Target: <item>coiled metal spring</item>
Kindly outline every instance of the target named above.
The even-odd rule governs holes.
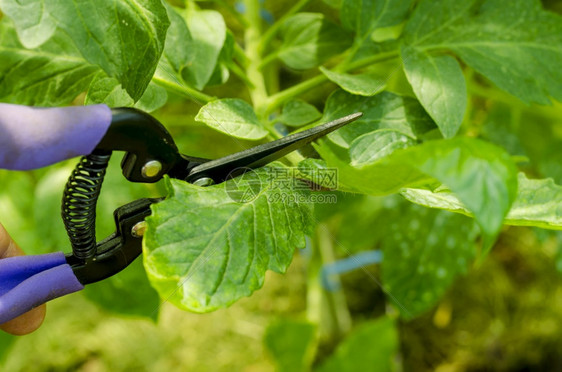
[[[74,255],[81,259],[85,259],[92,258],[96,252],[96,234],[95,230],[96,214],[96,206],[111,153],[94,153],[81,158],[79,163],[73,171],[67,183],[63,194],[62,207],[62,216],[72,247]]]

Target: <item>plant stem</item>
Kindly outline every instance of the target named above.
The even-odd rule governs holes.
[[[321,258],[318,252],[315,240],[311,240],[311,253],[307,267],[307,293],[306,298],[307,306],[306,305],[307,312],[307,320],[310,322],[320,326],[322,321],[322,308],[323,290],[319,278],[321,273],[322,265]],[[321,334],[322,332],[323,327],[319,327]]]
[[[314,77],[284,90],[269,97],[267,104],[266,114],[270,114],[284,103],[289,100],[308,91],[321,84],[329,80],[323,74]]]
[[[283,137],[274,127],[270,122],[267,122],[263,123],[263,125],[270,133],[274,140],[275,140],[279,139]]]
[[[257,115],[263,120],[267,118],[263,112],[264,102],[266,102],[268,96],[266,87],[264,77],[260,70],[261,58],[259,51],[259,47],[261,39],[261,26],[260,5],[259,0],[244,0],[246,11],[245,15],[248,25],[245,31],[244,39],[245,39],[245,53],[248,58],[248,63],[246,67],[246,73],[254,88],[249,90]]]
[[[254,87],[252,82],[250,81],[246,75],[246,72],[235,63],[233,63],[229,65],[230,71],[240,79],[246,85],[248,89],[253,89]]]
[[[259,51],[262,56],[263,54],[269,45],[270,45],[271,41],[285,21],[287,19],[291,16],[298,12],[308,4],[312,0],[300,0],[290,9],[278,20],[266,31],[262,38],[262,40],[259,46]]]
[[[330,317],[334,327],[334,335],[338,337],[342,337],[350,331],[351,327],[351,318],[344,293],[341,287],[341,282],[339,276],[335,276],[331,278],[340,288],[331,292],[324,291],[330,305],[329,308],[331,310]],[[324,264],[330,264],[336,261],[336,257],[333,244],[332,238],[328,224],[320,223],[317,229],[317,239],[320,255]]]
[[[341,72],[345,72],[365,67],[374,64],[394,59],[399,56],[399,50],[391,50],[393,51],[384,52],[362,59],[351,63],[346,66]]]
[[[278,53],[276,52],[272,52],[274,53],[271,53],[264,58],[263,58],[259,68],[262,69],[266,67],[271,63],[275,61],[278,57]]]
[[[240,46],[236,41],[234,45],[233,56],[234,58],[241,66],[246,67],[249,61],[247,56],[241,46]]]
[[[345,69],[345,67],[349,65],[365,41],[370,35],[371,34],[366,34],[365,36],[359,37],[356,38],[352,46],[349,50],[342,63],[339,64],[334,70],[338,72],[339,72]]]
[[[319,329],[320,337],[326,340],[336,340],[340,339],[348,333],[351,327],[351,316],[348,309],[346,299],[338,277],[332,278],[340,288],[329,292],[321,287],[320,282],[320,275],[323,265],[335,262],[335,256],[332,239],[328,225],[321,223],[316,228],[315,240],[312,245],[313,250],[310,263],[308,279],[309,289],[307,314],[310,321],[313,321],[319,325]]]
[[[164,87],[164,88],[181,96],[189,99],[199,104],[205,104],[210,102],[216,99],[216,97],[211,96],[196,90],[186,85],[181,85],[177,83],[169,81],[159,77],[154,76],[152,80],[158,85]]]
[[[325,75],[321,74],[284,90],[269,97],[265,113],[269,114],[279,107],[287,101],[312,89],[328,81],[327,77]],[[349,64],[338,70],[338,72],[346,72],[368,66],[369,65],[397,58],[399,54],[397,50],[378,54]]]
[[[248,86],[256,114],[265,127],[270,133],[272,137],[278,139],[284,137],[268,121],[268,117],[269,113],[265,110],[269,98],[266,85],[265,75],[261,68],[262,64],[262,60],[260,52],[260,45],[263,45],[263,40],[261,36],[261,26],[262,22],[260,12],[260,4],[259,0],[244,0],[246,10],[245,14],[248,26],[245,31],[245,53],[241,53],[247,57],[247,62],[245,65],[247,78],[250,84]],[[284,157],[294,166],[304,159],[299,153],[293,152]],[[294,7],[288,12],[297,11],[310,0],[302,0],[297,4],[300,8]]]
[[[305,156],[304,158],[297,150],[286,155],[285,154],[285,158],[294,166],[297,166],[301,161],[305,160]]]

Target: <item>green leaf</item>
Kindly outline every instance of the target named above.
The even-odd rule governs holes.
[[[175,73],[179,75],[180,70],[187,64],[190,58],[190,51],[189,46],[194,43],[193,38],[187,26],[184,18],[170,5],[166,2],[164,2],[170,23],[167,33],[164,51],[163,51],[161,60],[158,66],[158,73],[164,72],[168,74]]]
[[[7,23],[3,20],[0,41],[0,58],[3,62],[0,68],[0,74],[7,76],[0,83],[0,99],[15,103],[48,106],[67,104],[88,87],[94,78],[98,76],[92,84],[93,91],[90,95],[90,101],[107,101],[116,105],[129,105],[129,99],[114,82],[119,82],[134,100],[139,99],[149,83],[161,53],[168,22],[165,10],[159,2],[146,0],[136,1],[99,1],[93,9],[89,3],[58,2],[45,0],[42,17],[52,17],[61,31],[57,32],[38,48],[33,50],[24,49]],[[13,13],[16,24],[27,24],[25,5]],[[36,39],[30,39],[31,44],[40,44]],[[99,74],[101,67],[107,75]]]
[[[320,70],[328,79],[336,84],[349,93],[364,96],[372,96],[384,90],[386,86],[385,80],[373,74],[366,73],[353,75],[331,71],[321,66]]]
[[[421,52],[412,48],[402,47],[401,53],[405,71],[408,79],[416,95],[425,109],[435,121],[444,137],[449,138],[453,137],[461,126],[467,105],[467,93],[466,82],[459,64],[452,56],[433,56],[425,52]]]
[[[294,127],[298,127],[312,122],[320,118],[322,115],[316,108],[316,107],[301,100],[295,99],[289,101],[283,106],[282,113],[277,119],[283,123],[288,126]]]
[[[220,54],[227,39],[227,32],[225,23],[221,14],[212,10],[176,9],[169,5],[166,6],[171,25],[167,33],[166,45],[159,65],[157,74],[163,78],[177,83],[186,84],[200,90],[204,88],[210,81],[217,66]]]
[[[111,107],[126,107],[133,106],[134,101],[121,86],[121,85],[115,78],[109,77],[103,72],[100,71],[90,84],[85,100],[85,105],[103,103]]]
[[[56,28],[56,23],[47,10],[45,0],[0,0],[0,8],[4,14],[14,20],[15,25],[19,39],[25,48],[32,49],[38,47],[49,39],[54,35]]]
[[[14,28],[4,19],[0,24],[0,77],[0,100],[5,102],[41,106],[56,106],[68,104],[82,92],[86,91],[91,81],[100,72],[99,68],[88,63],[84,59],[76,50],[71,40],[65,35],[58,32],[47,42],[37,49],[31,50],[24,49],[17,39]]]
[[[219,55],[217,64],[213,73],[207,84],[210,86],[215,85],[219,85],[223,84],[227,82],[230,76],[230,72],[229,68],[233,65],[233,56],[236,42],[234,36],[231,31],[227,30],[226,37],[224,44]]]
[[[331,22],[324,19],[324,15],[319,13],[299,13],[286,20],[281,28],[281,35],[283,42],[277,52],[278,57],[288,66],[294,69],[308,69],[318,66],[332,56],[341,53],[351,45],[352,39],[350,34]]]
[[[375,195],[385,195],[397,192],[406,187],[416,188],[434,185],[436,180],[449,187],[474,215],[484,235],[486,249],[490,246],[499,231],[516,195],[517,189],[517,170],[509,155],[499,148],[483,141],[467,138],[455,138],[447,140],[435,140],[402,150],[396,150],[391,155],[376,162],[356,168],[349,165],[349,158],[345,158],[346,154],[338,153],[325,142],[316,148],[329,166],[337,167],[340,185],[346,190]]]
[[[506,225],[525,226],[533,226],[550,229],[562,230],[562,187],[554,183],[552,179],[546,179],[538,180],[528,179],[523,173],[519,173],[518,178],[518,182],[519,186],[516,198],[504,222]],[[448,190],[442,190],[434,191],[419,189],[405,189],[401,193],[404,197],[414,203],[433,208],[438,208],[468,215],[472,214],[459,199]]]
[[[396,150],[406,148],[414,145],[415,143],[412,139],[396,131],[383,129],[384,130],[379,130],[359,136],[352,143],[350,149],[351,165],[355,166],[359,166],[375,162],[391,154]]]
[[[291,320],[280,320],[268,326],[264,339],[264,343],[275,362],[278,371],[290,371],[301,372],[309,371],[314,358],[316,342],[316,326],[308,322]]]
[[[413,172],[408,166],[402,166],[397,168],[387,164],[388,158],[382,159],[375,163],[371,164],[366,167],[357,168],[350,165],[351,160],[348,152],[327,141],[319,141],[321,145],[314,145],[317,151],[326,162],[326,167],[334,167],[338,169],[338,190],[377,196],[383,196],[392,194],[409,185],[424,185],[431,182],[431,177],[417,172]]]
[[[422,135],[436,126],[417,101],[408,97],[404,97],[388,92],[384,92],[372,97],[364,97],[350,94],[342,90],[338,90],[331,94],[326,103],[322,122],[327,122],[357,112],[363,112],[363,116],[354,122],[328,135],[333,142],[344,148],[349,148],[352,141],[361,135],[381,129],[389,129],[397,131],[414,139],[418,139]]]
[[[404,22],[396,25],[381,28],[377,28],[370,36],[372,42],[384,44],[386,41],[388,45],[395,45],[393,41],[398,39],[400,36],[404,27]]]
[[[131,263],[126,269],[115,275],[103,281],[86,286],[84,293],[88,299],[92,301],[104,309],[117,314],[126,315],[142,316],[156,320],[159,311],[160,301],[158,294],[150,285],[142,265],[142,260],[139,258]]]
[[[311,181],[315,184],[329,190],[334,190],[337,186],[337,168],[328,168],[325,161],[321,159],[311,158],[306,158],[298,163],[298,177],[304,179]]]
[[[198,89],[203,89],[210,79],[217,64],[218,59],[226,39],[226,26],[223,17],[219,12],[211,10],[197,10],[191,9],[186,12],[184,19],[187,26],[192,37],[192,42],[185,46],[188,51],[188,58],[183,63],[180,72],[186,83]],[[181,45],[172,45],[172,48],[181,48]]]
[[[252,106],[240,99],[232,99],[228,98],[213,101],[202,107],[194,120],[202,122],[213,128],[230,136],[242,139],[257,140],[265,137],[269,133],[262,126],[253,110]]]
[[[109,77],[101,71],[91,83],[85,100],[85,104],[96,104],[103,103],[111,107],[135,107],[146,112],[151,112],[163,106],[167,100],[167,93],[165,89],[151,82],[143,94],[140,100],[135,103],[134,101],[121,86],[117,80]]]
[[[341,7],[341,17],[342,23],[347,29],[355,31],[361,37],[371,34],[376,28],[392,26],[404,21],[413,0],[343,0]]]
[[[405,43],[421,52],[426,51],[447,49],[452,51],[471,67],[489,79],[499,87],[526,102],[549,103],[549,96],[562,101],[562,70],[558,68],[559,62],[562,58],[562,16],[542,10],[540,0],[512,0],[507,7],[503,0],[467,1],[459,2],[455,0],[422,0],[406,25],[404,32]]]
[[[350,372],[354,371],[377,372],[393,371],[393,359],[399,348],[399,343],[398,332],[396,328],[395,321],[387,317],[383,317],[366,322],[357,327],[338,347],[335,353],[327,359],[325,363],[320,366],[318,372]]]
[[[397,306],[403,318],[410,319],[422,314],[433,306],[444,294],[459,275],[465,274],[476,253],[475,241],[478,235],[478,230],[473,220],[461,215],[456,215],[449,212],[429,209],[407,203],[403,203],[385,216],[385,221],[392,221],[383,227],[386,232],[382,238],[381,247],[385,256],[381,266],[384,288],[389,297]]]
[[[160,108],[166,104],[168,98],[167,91],[163,88],[151,82],[148,86],[140,100],[135,103],[134,107],[135,107],[146,112],[152,112]]]
[[[144,261],[149,280],[163,298],[183,309],[198,312],[209,312],[229,305],[241,298],[249,295],[263,285],[266,269],[284,273],[290,263],[295,248],[305,248],[305,235],[310,230],[311,204],[300,202],[299,193],[289,188],[279,188],[271,181],[268,169],[262,168],[222,184],[203,188],[172,179],[168,180],[169,197],[163,202],[153,205],[153,215],[147,218],[148,229],[144,239]]]
[[[117,79],[128,93],[135,101],[139,99],[150,82],[164,48],[164,42],[169,22],[166,11],[161,1],[149,0],[100,0],[95,2],[46,0],[46,7],[52,18],[56,20],[57,27],[63,30],[73,41],[75,45],[86,60],[93,64],[100,66],[109,76]]]

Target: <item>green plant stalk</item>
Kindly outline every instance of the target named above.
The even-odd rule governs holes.
[[[259,49],[261,41],[261,24],[260,5],[259,0],[243,0],[246,7],[246,17],[248,26],[245,31],[245,54],[248,58],[246,66],[246,75],[250,84],[248,86],[254,107],[259,119],[263,123],[268,123],[268,113],[265,112],[265,104],[268,99],[268,94],[266,84],[265,77],[261,69],[262,61]],[[293,152],[284,157],[294,166],[304,159],[299,153]],[[283,137],[271,124],[264,124],[264,128],[268,130],[273,138],[278,139]]]
[[[361,37],[356,37],[352,46],[348,51],[347,55],[345,56],[343,61],[334,69],[335,71],[340,72],[344,70],[352,61],[355,56],[363,44],[370,35],[372,33],[367,33],[367,34]]]
[[[253,89],[254,87],[252,83],[248,78],[246,75],[246,72],[235,63],[233,63],[229,65],[229,67],[230,71],[240,79],[246,85],[248,89]]]
[[[331,278],[336,282],[340,289],[332,292],[325,291],[326,297],[330,305],[329,308],[331,311],[330,317],[332,320],[335,327],[334,334],[341,338],[348,333],[351,328],[351,318],[339,276],[338,275]],[[334,250],[333,240],[331,232],[327,224],[319,224],[317,234],[317,243],[323,264],[331,264],[336,261],[336,256]]]
[[[324,83],[329,81],[325,75],[321,74],[294,86],[286,89],[269,97],[266,103],[265,113],[270,114],[282,105],[287,101],[308,91]],[[378,54],[374,56],[357,61],[349,64],[340,69],[337,69],[338,72],[347,72],[374,64],[397,58],[400,55],[397,49],[392,51]]]
[[[328,81],[325,75],[321,74],[314,77],[296,85],[270,96],[267,102],[266,114],[270,114],[285,103],[291,99],[300,95]]]
[[[338,340],[342,338],[350,331],[352,322],[343,290],[339,289],[330,293],[321,287],[320,280],[320,274],[323,265],[333,263],[336,259],[331,234],[328,225],[320,223],[316,226],[315,237],[312,243],[312,253],[309,267],[308,280],[307,311],[308,320],[318,324],[319,334],[320,338],[329,341]],[[339,276],[331,279],[333,279],[341,286]]]
[[[273,52],[266,56],[262,61],[259,67],[261,69],[263,69],[276,60],[277,60],[278,56],[278,54],[277,52]]]
[[[189,99],[199,104],[205,104],[217,99],[216,97],[208,95],[195,89],[191,88],[186,85],[181,85],[177,83],[171,82],[158,77],[153,77],[153,81],[158,85],[168,90],[181,96]]]
[[[308,321],[319,326],[318,329],[321,334],[324,328],[325,327],[320,327],[321,321],[323,290],[319,278],[322,266],[321,258],[316,247],[314,239],[311,243],[312,250],[307,267],[307,279],[306,314]]]
[[[291,8],[278,20],[265,32],[260,43],[259,48],[260,55],[263,55],[267,48],[270,44],[274,36],[276,35],[280,28],[287,19],[305,7],[311,0],[300,0]]]
[[[234,60],[236,60],[239,64],[245,68],[246,68],[249,62],[248,58],[243,48],[242,48],[236,41],[234,45],[233,56]]]
[[[295,151],[284,156],[293,166],[296,166],[302,161],[306,159],[297,151]]]
[[[261,26],[260,5],[259,0],[244,0],[246,11],[245,15],[248,25],[245,31],[244,37],[245,41],[245,53],[248,58],[248,63],[246,67],[246,75],[254,87],[250,89],[250,93],[254,107],[259,118],[263,121],[268,118],[264,113],[262,108],[267,100],[268,95],[263,74],[261,72],[259,67],[261,64],[261,57],[259,51],[259,47],[261,40]]]

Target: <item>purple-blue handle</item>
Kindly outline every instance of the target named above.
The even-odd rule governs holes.
[[[111,123],[112,115],[108,106],[104,105],[82,106],[58,108],[36,108],[18,105],[0,103],[0,168],[15,170],[26,170],[38,168],[77,156],[90,154],[103,137]]]
[[[61,252],[41,255],[12,257],[0,260],[0,325],[48,301],[80,290],[85,287],[78,281],[70,266],[66,262],[65,255]]]

